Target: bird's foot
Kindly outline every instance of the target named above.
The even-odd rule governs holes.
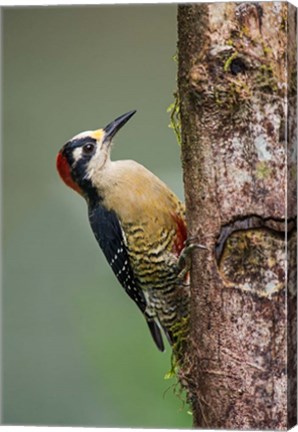
[[[180,281],[184,280],[184,279],[186,275],[190,270],[191,264],[191,252],[195,249],[200,249],[207,250],[207,247],[201,244],[197,243],[197,237],[190,237],[185,241],[185,246],[182,251],[179,257],[178,263],[177,264],[178,274],[178,278]]]

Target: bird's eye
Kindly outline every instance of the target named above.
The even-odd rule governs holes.
[[[95,148],[95,145],[92,143],[86,143],[82,148],[84,154],[89,155],[93,153]]]

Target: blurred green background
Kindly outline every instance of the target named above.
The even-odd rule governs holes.
[[[106,263],[89,227],[85,202],[59,180],[55,167],[56,153],[65,141],[80,131],[102,127],[119,115],[133,109],[139,110],[117,137],[113,152],[114,159],[129,158],[139,161],[159,176],[182,198],[183,194],[178,144],[173,133],[168,127],[169,115],[166,111],[173,98],[175,88],[176,65],[172,58],[176,50],[176,5],[171,5],[126,6],[6,8],[3,13],[3,232],[3,423],[28,424],[178,428],[191,427],[191,418],[181,400],[173,394],[173,381],[164,381],[164,375],[170,368],[170,349],[164,354],[157,351],[141,315],[120,286]]]

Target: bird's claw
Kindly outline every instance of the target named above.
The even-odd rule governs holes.
[[[199,243],[197,243],[198,237],[196,236],[191,236],[193,237],[188,237],[185,242],[185,246],[182,252],[186,249],[186,253],[188,253],[188,248],[190,248],[189,251],[195,249],[193,248],[197,248],[206,250],[208,249],[206,246]]]
[[[179,257],[178,264],[177,262],[178,275],[178,279],[181,280],[185,277],[185,275],[189,272],[191,264],[190,259],[190,252],[195,249],[201,249],[205,250],[209,249],[205,246],[195,242],[197,239],[197,237],[190,237],[185,241],[185,245]]]

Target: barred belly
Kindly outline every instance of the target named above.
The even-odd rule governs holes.
[[[162,327],[167,330],[168,335],[172,333],[171,329],[173,325],[188,315],[189,291],[189,287],[182,281],[178,281],[178,269],[177,264],[179,258],[172,252],[175,232],[174,230],[168,231],[162,229],[153,236],[159,240],[157,241],[145,237],[143,228],[134,226],[126,235],[129,258],[132,264],[134,271],[134,275],[138,284],[144,293],[148,304],[147,314],[158,319]]]

